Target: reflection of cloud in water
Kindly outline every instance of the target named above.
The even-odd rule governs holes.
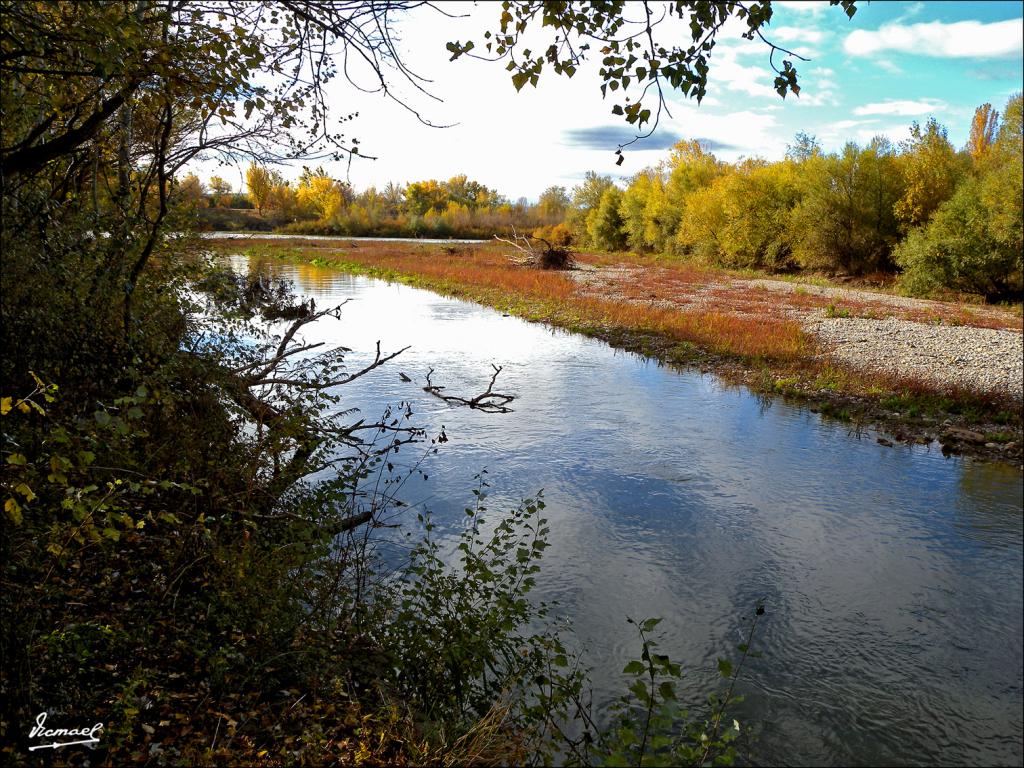
[[[743,711],[750,719],[772,718],[759,750],[765,762],[891,762],[899,755],[935,756],[938,743],[943,761],[1020,762],[1022,594],[1020,474],[948,459],[918,448],[885,448],[778,400],[768,409],[743,390],[722,386],[714,377],[673,372],[606,346],[416,289],[277,263],[274,271],[292,275],[325,306],[352,296],[339,321],[325,321],[305,331],[306,339],[353,347],[350,367],[369,361],[378,338],[386,351],[413,345],[401,358],[342,389],[343,404],[373,418],[389,402],[412,400],[416,421],[435,433],[443,423],[451,440],[427,465],[430,481],[409,483],[410,500],[427,499],[444,535],[458,531],[476,471],[487,466],[494,493],[488,504],[492,517],[543,486],[553,535],[538,593],[561,600],[598,668],[614,672],[598,681],[599,692],[609,692],[625,659],[637,651],[626,617],[664,616],[662,650],[686,663],[696,690],[714,685],[714,657],[731,651],[757,598],[769,599],[760,641],[767,659],[750,665],[743,684],[752,694]],[[427,369],[453,394],[474,395],[487,387],[491,363],[505,366],[496,388],[517,395],[511,414],[497,415],[451,407],[421,391]]]

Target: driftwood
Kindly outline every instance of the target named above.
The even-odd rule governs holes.
[[[515,265],[546,269],[556,269],[560,270],[571,269],[575,266],[575,262],[569,249],[552,244],[546,239],[534,236],[530,237],[519,235],[513,226],[513,239],[510,240],[494,235],[495,240],[510,245],[518,250],[523,256],[509,258]],[[543,249],[535,248],[534,241],[543,244]]]
[[[443,394],[445,387],[432,384],[431,377],[435,369],[429,369],[426,377],[427,385],[423,389],[427,392],[451,404],[461,405],[491,413],[507,413],[513,410],[506,405],[514,400],[514,396],[493,391],[495,381],[502,370],[501,366],[492,365],[494,373],[486,390],[482,393],[472,398],[466,398]]]

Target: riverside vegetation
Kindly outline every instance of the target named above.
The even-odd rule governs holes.
[[[669,262],[643,255],[576,253],[577,270],[536,270],[519,264],[503,243],[455,246],[283,239],[271,241],[210,240],[207,247],[226,254],[242,252],[255,259],[280,258],[395,281],[482,303],[505,312],[606,340],[613,345],[670,363],[709,370],[768,396],[779,395],[802,401],[823,414],[859,426],[877,425],[899,441],[915,442],[941,438],[946,450],[1017,462],[1020,458],[1022,421],[1019,395],[997,391],[983,392],[883,370],[862,370],[823,354],[820,343],[790,314],[817,311],[824,317],[894,317],[929,323],[1005,328],[1018,333],[1022,323],[1017,313],[954,303],[934,303],[927,309],[893,307],[864,301],[841,302],[803,290],[768,292],[746,276],[716,268]],[[598,285],[602,271],[623,271],[623,280]]]
[[[513,206],[495,192],[462,176],[355,192],[346,185],[306,168],[294,191],[280,176],[254,165],[248,171],[262,200],[291,200],[278,209],[305,220],[279,226],[279,234],[464,237],[531,234],[542,249],[575,250],[584,264],[641,268],[619,292],[595,292],[562,274],[521,270],[491,249],[431,249],[375,246],[323,252],[327,244],[283,242],[247,246],[247,253],[282,255],[415,284],[592,335],[672,363],[699,363],[762,391],[810,400],[823,413],[856,423],[881,425],[899,439],[927,442],[936,435],[936,423],[955,427],[942,438],[947,450],[1020,460],[1021,404],[1018,392],[986,392],[884,371],[863,371],[830,359],[792,318],[765,312],[757,298],[708,303],[682,313],[657,297],[723,283],[729,273],[780,275],[788,279],[837,280],[962,302],[956,311],[902,313],[912,320],[1019,328],[1024,282],[1024,177],[1022,95],[1016,93],[999,112],[987,103],[976,108],[967,145],[958,152],[937,120],[911,125],[910,138],[898,146],[879,136],[863,147],[848,142],[839,153],[825,153],[812,136],[798,134],[782,162],[748,159],[736,164],[721,162],[698,141],[678,142],[664,162],[626,179],[623,189],[608,176],[591,173],[573,191],[550,186],[533,206],[523,199]],[[193,176],[188,182],[201,227],[209,221],[216,201]],[[980,301],[1011,306],[1003,319],[984,318],[970,307]],[[826,317],[850,317],[858,308],[818,301]],[[816,302],[806,292],[787,296],[784,305],[809,307]],[[879,317],[890,312],[861,306],[860,316]],[[230,252],[235,246],[221,243],[212,247]]]
[[[524,198],[514,203],[462,174],[447,181],[429,180],[357,192],[323,172],[305,169],[294,189],[278,172],[252,165],[248,172],[248,187],[257,207],[274,211],[272,219],[232,219],[222,179],[212,178],[210,195],[194,175],[183,181],[203,226],[241,224],[240,229],[275,229],[284,234],[479,238],[529,232],[553,245],[612,252],[630,251],[700,265],[784,273],[821,273],[892,283],[911,295],[979,296],[990,301],[1020,301],[1024,293],[1022,97],[1017,93],[999,113],[988,103],[976,108],[967,145],[958,152],[949,141],[946,128],[933,119],[911,125],[910,138],[898,145],[881,136],[862,147],[850,141],[839,153],[825,153],[813,137],[798,133],[784,160],[775,163],[752,157],[737,164],[723,163],[696,141],[680,141],[661,164],[628,177],[623,189],[610,177],[591,172],[577,188],[549,187],[532,206]]]
[[[375,553],[376,531],[404,508],[394,454],[441,449],[445,434],[425,435],[400,404],[376,420],[348,421],[340,388],[364,371],[347,369],[344,348],[310,349],[296,340],[304,324],[338,315],[335,307],[314,310],[271,281],[243,281],[203,257],[201,243],[186,234],[196,215],[183,169],[198,156],[252,159],[257,170],[282,157],[351,156],[358,144],[332,129],[322,85],[345,71],[333,55],[335,43],[362,56],[379,79],[408,77],[392,37],[393,18],[421,3],[305,2],[29,3],[0,0],[2,243],[0,399],[4,509],[0,519],[0,732],[4,762],[32,762],[28,733],[43,710],[54,728],[77,728],[79,717],[105,724],[89,763],[211,764],[430,763],[729,763],[737,757],[737,725],[726,715],[739,665],[720,661],[724,694],[714,701],[675,686],[683,667],[656,651],[656,620],[636,617],[639,658],[624,668],[630,685],[611,725],[595,721],[586,702],[585,668],[553,626],[556,609],[528,599],[548,533],[539,496],[501,513],[485,510],[486,484],[468,490],[467,526],[452,561],[439,550],[428,515],[409,558],[393,573]],[[669,3],[667,10],[691,20],[692,45],[657,47],[650,27],[623,37],[622,6],[517,4],[500,17],[502,55],[518,49],[517,32],[536,26],[557,39],[606,40],[617,65],[601,75],[602,85],[626,92],[636,63],[650,83],[702,96],[715,33],[733,15],[754,35],[771,19],[771,4]],[[517,58],[511,77],[519,89],[547,66],[571,76],[587,47],[556,45],[548,59]],[[639,128],[652,118],[641,98],[627,106],[623,119]],[[781,95],[797,88],[796,71],[786,59],[774,84]],[[48,753],[57,762],[85,762],[84,747]],[[326,200],[312,174],[301,199]],[[680,704],[697,698],[708,704],[688,715]],[[455,58],[471,49],[469,41],[449,44]],[[396,354],[384,349],[371,368]],[[853,2],[836,2],[851,17]]]

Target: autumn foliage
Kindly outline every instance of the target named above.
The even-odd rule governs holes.
[[[902,274],[902,288],[917,295],[946,291],[973,293],[996,299],[1019,296],[1022,291],[1020,173],[1020,95],[1016,95],[1000,113],[987,103],[977,108],[966,146],[960,151],[949,141],[947,129],[933,118],[911,125],[908,138],[897,144],[879,135],[863,146],[852,142],[828,154],[813,137],[799,132],[782,160],[773,162],[751,157],[732,164],[719,160],[699,141],[679,141],[661,164],[641,170],[620,185],[612,177],[591,172],[571,191],[552,185],[533,204],[522,198],[515,202],[465,175],[356,191],[320,170],[305,170],[294,188],[275,171],[251,167],[249,196],[263,218],[220,218],[221,225],[277,229],[282,233],[324,235],[486,238],[530,233],[553,247],[656,254],[700,264],[777,272],[814,271],[840,275]],[[181,184],[181,194],[217,207],[230,193],[221,179],[210,179],[209,191],[191,176]],[[215,218],[208,208],[200,213],[210,222]]]

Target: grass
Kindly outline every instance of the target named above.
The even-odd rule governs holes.
[[[451,254],[435,247],[403,244],[372,244],[326,253],[323,246],[284,240],[246,245],[245,252],[252,256],[272,256],[304,260],[316,265],[426,288],[457,297],[466,298],[537,321],[545,321],[570,330],[598,336],[615,330],[654,335],[671,341],[673,346],[683,343],[720,356],[768,360],[795,361],[808,354],[810,341],[794,321],[749,317],[713,309],[682,313],[670,308],[618,301],[581,294],[575,281],[564,272],[532,269],[511,265],[501,249],[488,246]],[[221,250],[238,251],[238,244],[217,243]]]
[[[820,401],[822,412],[844,420],[854,419],[865,404],[886,416],[898,411],[905,418],[953,414],[963,420],[1020,426],[1020,406],[965,390],[939,389],[927,382],[845,368],[827,360],[813,339],[779,309],[780,302],[791,308],[822,309],[828,317],[876,317],[880,307],[848,299],[841,304],[807,290],[779,292],[756,285],[736,284],[733,277],[715,269],[630,255],[614,260],[607,254],[582,254],[577,261],[588,266],[626,266],[620,290],[596,289],[564,272],[526,268],[510,263],[506,249],[494,244],[459,248],[407,243],[340,243],[333,241],[280,240],[255,242],[210,241],[212,249],[232,253],[242,248],[249,256],[282,258],[420,287],[487,305],[511,314],[603,339],[615,346],[678,364],[700,364],[760,391]],[[965,308],[950,306],[937,315],[933,308],[925,321],[976,324]],[[1012,314],[982,318],[977,324],[1001,327],[1014,324]],[[836,395],[861,400],[860,406],[833,403]]]

